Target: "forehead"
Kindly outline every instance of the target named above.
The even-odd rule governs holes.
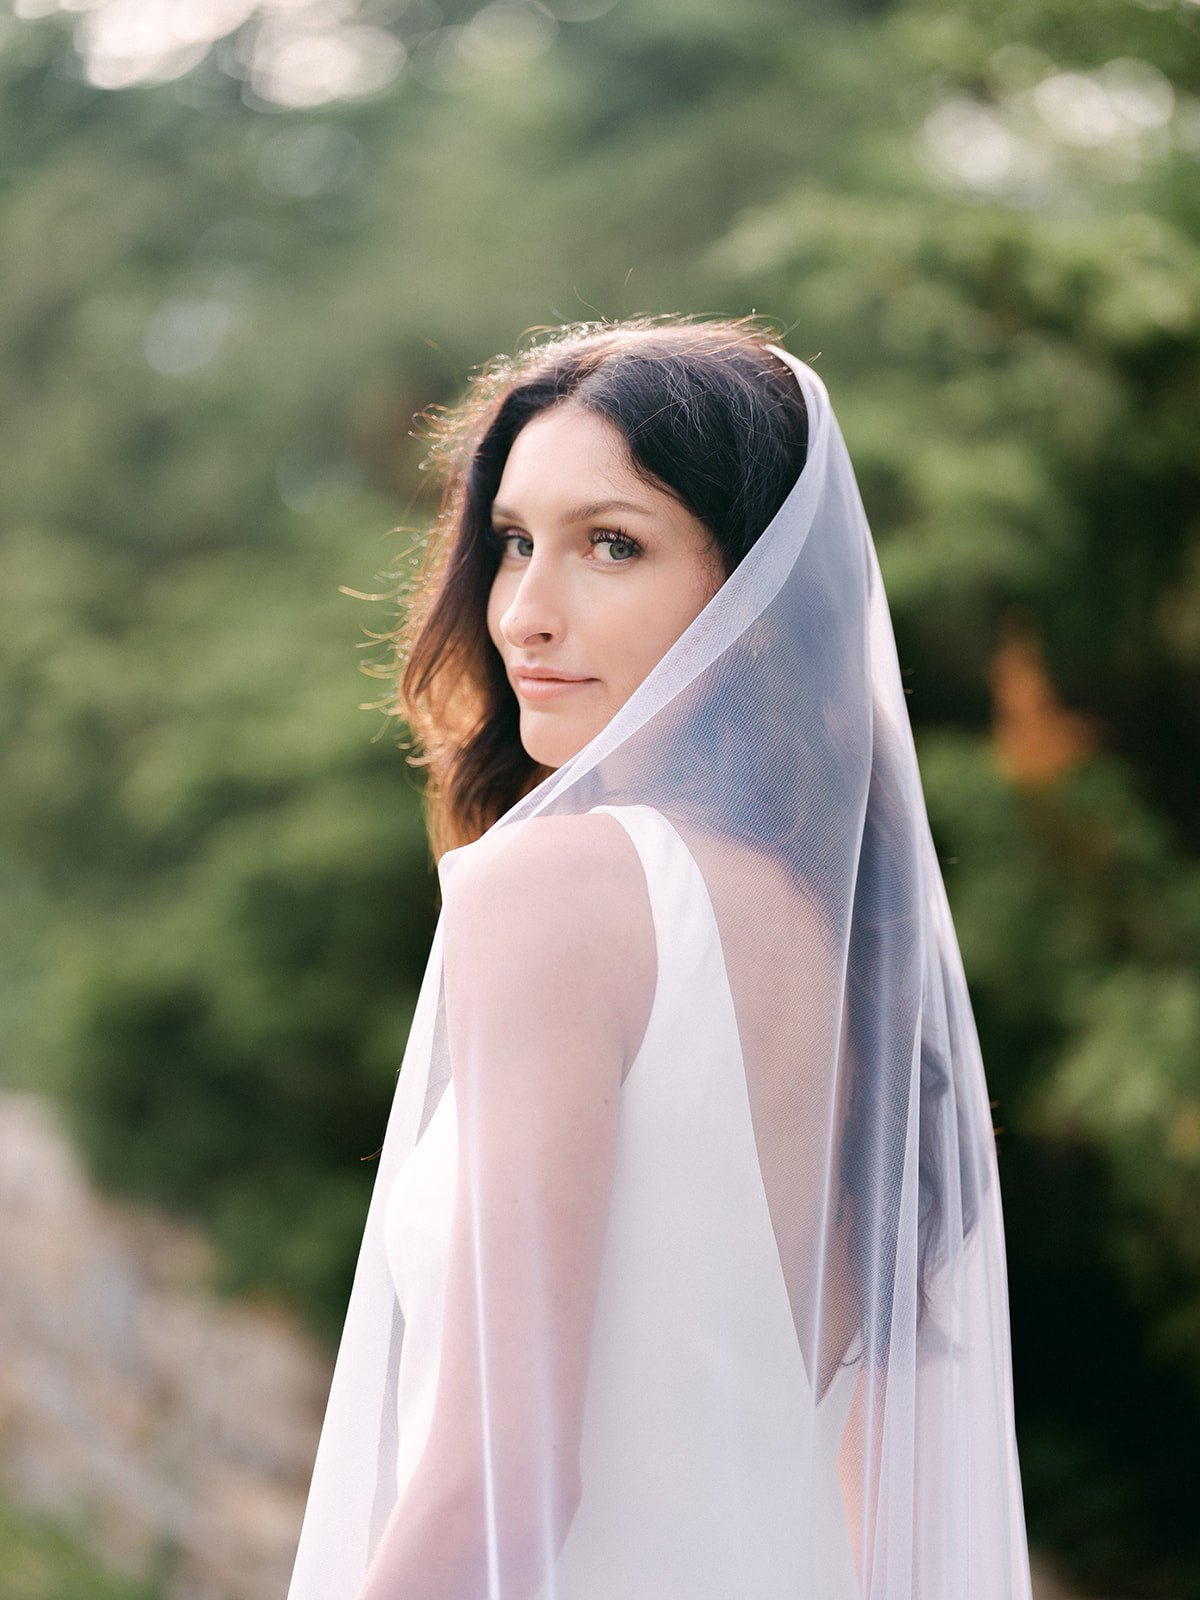
[[[535,493],[544,498],[559,493],[577,500],[581,475],[597,486],[637,492],[637,496],[648,500],[656,491],[636,473],[623,435],[614,423],[577,405],[560,404],[536,415],[515,437],[505,464],[496,498],[507,501],[517,492]]]

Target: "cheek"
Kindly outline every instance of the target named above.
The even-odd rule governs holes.
[[[706,579],[698,580],[693,569],[685,568],[668,574],[664,573],[653,583],[641,588],[635,603],[623,609],[620,626],[611,633],[619,674],[635,686],[673,645],[703,608],[714,591]]]
[[[657,596],[652,614],[656,625],[655,631],[662,647],[660,655],[678,639],[704,608],[716,591],[712,578],[706,573],[698,574],[693,566],[676,575],[675,582],[664,586]]]

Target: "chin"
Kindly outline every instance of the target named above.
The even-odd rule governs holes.
[[[591,732],[571,732],[565,729],[550,729],[543,727],[521,731],[521,743],[532,760],[554,770],[562,765],[581,749],[593,737]]]

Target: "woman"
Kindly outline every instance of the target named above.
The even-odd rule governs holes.
[[[1023,1600],[1029,1578],[1013,1421],[1003,1231],[987,1091],[961,963],[929,830],[878,564],[845,446],[820,379],[750,322],[650,320],[568,329],[484,374],[441,430],[448,493],[400,645],[403,704],[432,772],[427,801],[444,902],[386,1134],[310,1493],[289,1600],[784,1600]]]

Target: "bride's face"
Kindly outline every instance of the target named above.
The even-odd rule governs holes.
[[[515,438],[492,507],[492,525],[501,542],[501,559],[489,596],[486,622],[519,703],[521,743],[535,762],[559,767],[602,729],[719,588],[724,576],[717,544],[705,526],[670,493],[649,484],[634,472],[623,436],[614,424],[580,407],[564,402],[536,415]],[[527,669],[554,677],[525,677]]]

